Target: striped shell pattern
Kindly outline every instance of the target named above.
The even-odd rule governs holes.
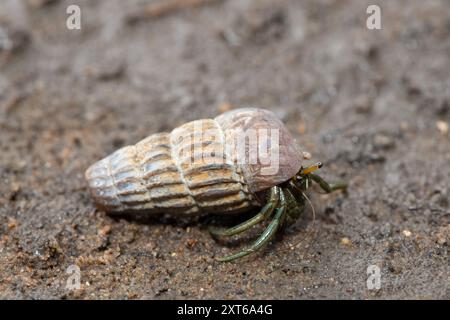
[[[270,111],[254,108],[245,108],[227,112],[213,119],[196,120],[185,124],[168,133],[153,134],[134,145],[122,148],[88,168],[85,175],[93,198],[98,207],[108,212],[126,212],[141,211],[152,213],[196,214],[205,212],[218,213],[229,213],[245,211],[261,204],[257,193],[287,180],[297,173],[301,165],[302,156],[284,125]],[[270,175],[260,173],[263,166],[260,162],[254,163],[246,163],[240,159],[241,155],[232,148],[227,151],[226,144],[241,134],[244,130],[257,128],[276,129],[279,133],[279,142],[277,149],[279,160],[278,170]],[[196,146],[201,146],[202,156],[195,159]],[[269,149],[275,150],[274,146],[269,144]],[[214,152],[221,149],[224,152]]]

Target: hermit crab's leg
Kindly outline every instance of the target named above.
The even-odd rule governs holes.
[[[304,196],[303,195],[300,187],[295,184],[291,179],[289,182],[289,188],[299,200],[300,199]]]
[[[295,184],[292,180],[290,180],[288,185],[286,189],[285,188],[286,198],[291,198],[291,201],[293,201],[294,205],[292,209],[288,209],[289,213],[287,217],[287,225],[290,225],[298,219],[303,211],[303,210],[305,206],[305,197],[303,193]],[[287,200],[287,203],[289,203],[289,200]]]
[[[276,186],[270,189],[269,199],[266,205],[262,208],[258,214],[248,220],[241,223],[231,228],[223,230],[222,229],[210,228],[209,231],[211,235],[219,237],[224,236],[232,236],[240,233],[245,231],[249,229],[260,222],[268,218],[272,213],[276,207],[278,203],[280,195],[280,188]]]
[[[286,205],[285,196],[282,189],[280,192],[280,201],[279,205],[276,210],[275,216],[268,226],[257,240],[248,248],[240,252],[224,257],[216,259],[221,262],[229,262],[234,260],[248,255],[256,251],[262,247],[270,241],[284,221],[286,217]]]
[[[347,184],[342,182],[331,184],[325,181],[324,179],[317,175],[312,173],[310,173],[309,176],[312,180],[319,184],[319,185],[325,192],[330,193],[336,190],[341,190],[339,189],[346,190],[347,188]]]

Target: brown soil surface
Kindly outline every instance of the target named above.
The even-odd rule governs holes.
[[[276,0],[226,0],[154,14],[136,21],[129,18],[146,1],[36,1],[3,0],[0,9],[0,215],[0,298],[91,298],[172,299],[178,298],[333,299],[448,298],[448,246],[450,203],[450,136],[444,124],[450,124],[450,11],[447,1]],[[89,165],[124,145],[133,144],[152,133],[165,131],[190,120],[215,116],[226,108],[255,106],[272,110],[287,124],[300,145],[325,164],[321,172],[326,179],[350,181],[348,195],[310,193],[318,215],[313,226],[310,211],[258,254],[233,263],[221,264],[213,259],[244,247],[252,237],[226,243],[213,241],[208,232],[209,218],[186,222],[175,218],[134,219],[108,216],[94,208],[84,181],[84,171]],[[75,2],[82,8],[82,30],[66,29],[66,6]],[[366,29],[366,7],[375,2],[382,7],[382,30]],[[81,268],[81,290],[66,290],[67,268],[74,263]],[[381,290],[368,290],[366,284],[368,265],[381,267]],[[236,223],[217,219],[215,223]]]

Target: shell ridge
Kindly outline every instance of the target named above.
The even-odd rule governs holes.
[[[145,182],[144,177],[143,179],[144,174],[142,166],[140,164],[143,157],[141,157],[140,149],[136,147],[138,146],[136,145],[133,146],[134,152],[134,156],[133,158],[136,165],[137,177],[141,186],[143,186],[145,190],[145,198],[150,200],[151,203],[151,198],[150,193]]]
[[[118,194],[118,190],[114,176],[112,173],[111,163],[111,159],[109,158],[107,158],[107,160],[105,164],[107,172],[107,175],[111,178],[112,186],[112,187],[114,191],[114,197],[118,203],[122,204],[120,197]]]
[[[188,197],[191,198],[192,202],[194,203],[196,208],[201,211],[201,208],[197,202],[191,190],[190,189],[186,179],[185,179],[183,171],[179,162],[178,156],[175,153],[174,147],[173,134],[176,130],[173,130],[170,135],[170,152],[172,159],[172,160],[178,171],[181,180],[185,186],[188,192]]]
[[[134,203],[136,198],[140,198],[146,193],[146,189],[143,185],[136,167],[136,149],[134,145],[130,145],[118,150],[117,158],[127,165],[121,166],[115,166],[110,164],[111,172],[111,176],[113,180],[113,183],[116,189],[116,193],[119,201],[127,210],[131,207],[130,203]],[[125,170],[132,173],[132,175],[126,179],[118,179],[117,175],[122,172],[123,168],[128,168]]]

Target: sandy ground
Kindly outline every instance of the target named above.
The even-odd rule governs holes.
[[[226,0],[130,22],[130,15],[151,1],[33,1],[1,0],[0,13],[0,262],[0,297],[25,299],[60,298],[174,299],[178,298],[333,299],[450,298],[448,264],[450,197],[450,138],[447,126],[450,122],[450,10],[447,1],[271,0]],[[313,226],[310,209],[298,223],[288,229],[260,253],[235,263],[221,264],[213,259],[244,247],[260,229],[241,239],[218,243],[207,234],[210,217],[189,221],[163,217],[148,219],[113,218],[94,208],[84,181],[84,171],[89,165],[122,146],[134,143],[152,133],[168,130],[192,119],[212,117],[228,107],[256,106],[273,110],[286,123],[301,146],[325,164],[321,174],[330,180],[345,180],[351,183],[348,194],[325,195],[310,193],[318,215]],[[66,29],[66,6],[75,2],[82,8],[82,30]],[[367,5],[379,4],[382,11],[382,30],[366,29]],[[368,265],[375,265],[381,268],[381,290],[368,290],[366,283]],[[81,268],[81,290],[67,290],[68,266],[75,264]],[[214,223],[225,225],[244,219],[245,215],[225,220],[216,218]]]

